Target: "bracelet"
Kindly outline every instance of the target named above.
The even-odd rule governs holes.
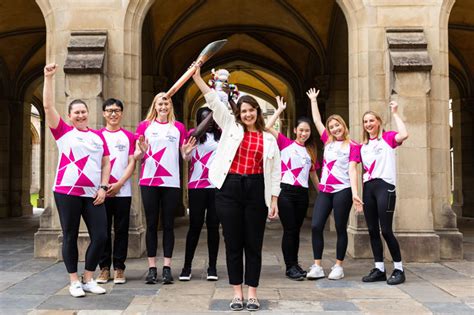
[[[99,185],[99,189],[104,189],[102,190],[107,191],[109,187],[106,185]]]

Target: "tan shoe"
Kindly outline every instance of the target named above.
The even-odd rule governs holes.
[[[107,283],[110,277],[110,272],[109,268],[102,268],[100,273],[98,277],[96,278],[96,282],[99,283],[103,284]]]
[[[114,283],[117,284],[123,284],[127,281],[126,280],[124,273],[124,270],[120,269],[116,269],[114,272]]]

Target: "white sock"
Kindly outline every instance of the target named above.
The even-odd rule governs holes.
[[[375,262],[375,268],[379,269],[380,271],[385,272],[384,262]]]
[[[394,269],[398,269],[402,271],[403,271],[403,268],[401,260],[400,262],[394,262]]]

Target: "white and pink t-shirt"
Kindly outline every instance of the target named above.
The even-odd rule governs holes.
[[[53,192],[70,195],[85,197],[94,197],[101,183],[102,158],[109,155],[109,150],[106,141],[99,131],[91,129],[83,130],[79,130],[65,123],[61,118],[56,128],[50,128],[57,145],[59,153],[58,164]]]
[[[392,185],[396,185],[396,163],[395,148],[400,145],[395,139],[397,132],[393,131],[383,132],[381,139],[379,138],[369,139],[368,143],[361,146],[361,155],[364,171],[363,178],[363,182],[366,182],[376,178],[379,178]]]
[[[279,132],[277,139],[277,143],[280,150],[281,164],[282,176],[281,183],[308,188],[308,183],[309,173],[316,170],[318,166],[317,162],[313,164],[305,146],[298,143],[294,140],[289,139]]]
[[[352,162],[360,163],[360,146],[354,141],[351,140],[348,145],[343,141],[333,141],[328,143],[329,138],[326,130],[325,129],[321,136],[321,140],[325,144],[324,151],[323,168],[322,166],[321,178],[319,186],[320,191],[328,193],[334,193],[350,187],[349,167],[349,163]]]
[[[170,123],[161,123],[156,120],[152,122],[146,120],[139,123],[136,132],[136,139],[142,134],[148,140],[149,148],[143,157],[140,176],[139,185],[144,186],[152,186],[171,187],[180,188],[180,183],[179,160],[180,153],[179,149],[183,143],[186,136],[185,126],[181,122],[175,121],[174,124]]]
[[[128,165],[128,160],[130,155],[133,156],[135,147],[135,142],[133,133],[122,128],[115,131],[111,131],[103,128],[99,131],[105,139],[110,153],[111,172],[109,182],[111,184],[116,183],[123,175]],[[131,197],[131,179],[129,178],[124,184],[115,196],[118,197]]]
[[[210,182],[209,177],[209,168],[214,159],[218,143],[214,138],[214,134],[210,133],[206,133],[206,142],[198,144],[196,148],[192,151],[189,174],[189,180],[188,187],[189,189],[208,188],[215,188],[215,186]],[[191,134],[193,130],[189,131],[189,135]]]

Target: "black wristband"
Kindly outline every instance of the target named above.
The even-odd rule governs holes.
[[[99,189],[104,189],[102,190],[106,191],[108,190],[108,186],[106,185],[101,185],[100,184]]]

